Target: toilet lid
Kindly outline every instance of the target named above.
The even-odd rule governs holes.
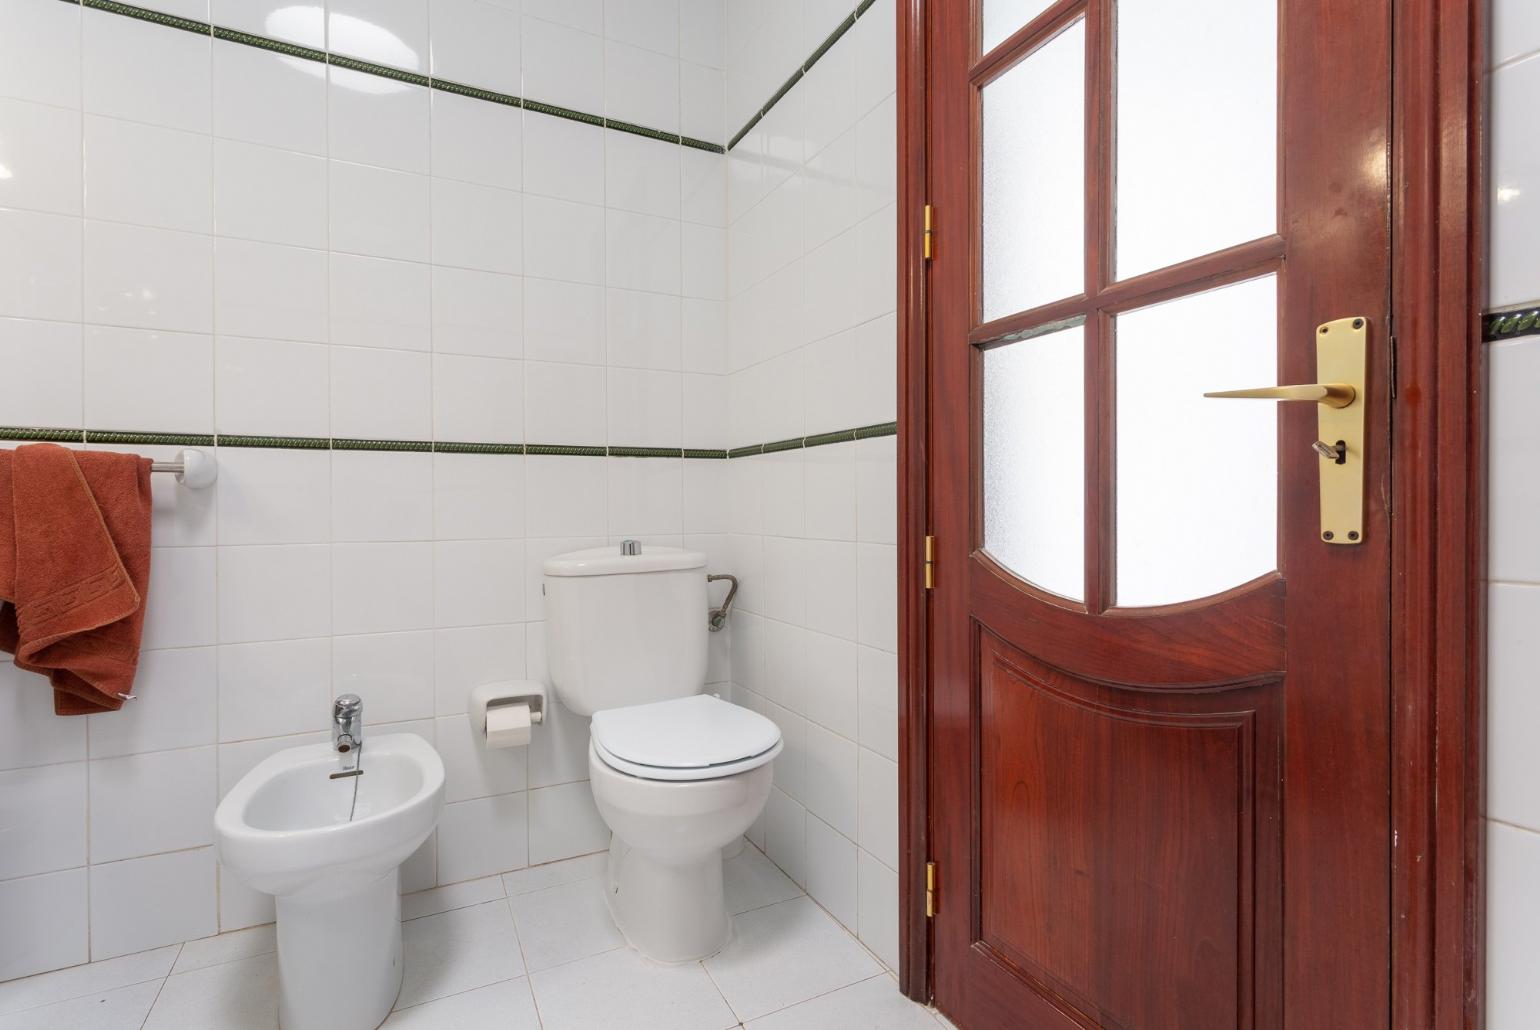
[[[592,718],[591,735],[599,756],[617,770],[656,779],[696,779],[735,774],[770,760],[780,750],[781,732],[773,721],[747,709],[708,695],[693,696],[596,712]]]

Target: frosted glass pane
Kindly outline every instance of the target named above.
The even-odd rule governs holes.
[[[1275,277],[1269,276],[1120,315],[1116,324],[1117,604],[1123,606],[1157,605],[1212,595],[1276,568],[1276,504],[1277,406],[1271,401],[1206,399],[1203,392],[1277,384]]]
[[[1277,0],[1119,0],[1117,7],[1117,223],[1116,272],[1122,279],[1269,234],[1276,229]]]
[[[984,548],[995,560],[1025,580],[1058,595],[1077,600],[1083,597],[1084,430],[1083,425],[1083,332],[1079,326],[986,350],[983,357],[983,406]]]
[[[982,0],[981,53],[987,53],[1050,6],[1054,0]]]
[[[1084,39],[1084,23],[1079,21],[982,89],[982,152],[983,317],[986,321],[1078,293],[1083,289]]]

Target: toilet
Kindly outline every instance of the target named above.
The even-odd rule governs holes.
[[[764,716],[702,692],[706,676],[708,608],[705,556],[697,551],[625,543],[557,555],[544,561],[548,663],[553,687],[565,708],[590,718],[589,778],[598,810],[612,832],[606,890],[611,915],[630,944],[645,956],[659,962],[691,962],[719,951],[731,936],[722,878],[723,849],[736,843],[764,809],[771,785],[771,762],[783,748],[779,726]]]

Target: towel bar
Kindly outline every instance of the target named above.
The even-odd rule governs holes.
[[[151,472],[173,473],[180,484],[195,489],[205,488],[213,484],[217,477],[217,463],[213,454],[197,449],[185,449],[180,451],[175,461],[156,461],[151,463]]]

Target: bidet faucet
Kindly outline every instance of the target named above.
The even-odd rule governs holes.
[[[339,696],[335,701],[332,714],[332,739],[335,750],[342,755],[356,751],[363,743],[362,700],[358,695],[350,693]]]

